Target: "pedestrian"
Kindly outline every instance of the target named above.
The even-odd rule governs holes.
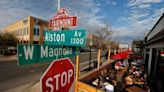
[[[107,60],[108,58],[108,52],[106,52],[105,57]]]

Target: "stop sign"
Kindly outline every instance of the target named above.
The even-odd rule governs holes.
[[[63,58],[65,59],[61,59],[53,61],[46,71],[43,75],[40,80],[41,84],[41,88],[42,92],[69,92],[69,90],[72,84],[73,84],[74,78],[74,66],[69,58]]]

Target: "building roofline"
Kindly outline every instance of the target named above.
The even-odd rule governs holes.
[[[156,26],[164,16],[164,12],[158,20],[153,27],[146,36],[145,38],[151,33]]]
[[[41,21],[48,22],[48,21],[43,19],[32,16],[27,16],[30,17],[41,20]]]
[[[26,16],[26,17],[19,19],[14,22],[12,22],[4,26],[1,30],[4,31],[4,29],[5,29],[9,26],[17,22],[21,21],[21,20],[29,17],[30,16]]]
[[[40,18],[35,17],[31,15],[28,16],[24,17],[15,21],[16,22],[12,22],[5,26],[1,29],[0,30],[3,31],[5,30],[3,29],[5,29],[11,25],[15,23],[20,21],[29,17],[35,18],[45,22],[49,22]]]

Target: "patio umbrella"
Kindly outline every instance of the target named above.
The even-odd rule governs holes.
[[[121,52],[117,54],[112,56],[113,59],[128,59],[129,55],[127,52]]]
[[[135,52],[131,49],[129,49],[125,52]]]

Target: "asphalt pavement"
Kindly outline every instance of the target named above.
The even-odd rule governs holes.
[[[32,85],[37,83],[40,79],[40,78],[51,62],[41,63],[36,64],[32,65],[20,66],[17,65],[17,57],[16,55],[14,56],[0,56],[0,91],[3,92],[24,92]],[[81,68],[89,64],[89,59],[90,55],[89,54],[91,53],[81,53],[80,56],[80,60],[81,66],[80,66]],[[92,60],[96,59],[97,57],[97,52],[92,52],[91,56]],[[70,58],[75,65],[75,57],[71,58]],[[15,91],[14,90],[14,89],[20,89]]]

